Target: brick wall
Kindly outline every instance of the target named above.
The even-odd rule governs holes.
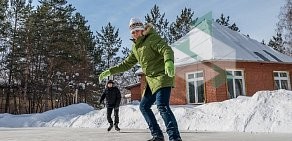
[[[226,69],[231,69],[242,70],[244,71],[245,85],[245,92],[247,96],[252,96],[256,92],[262,90],[274,90],[274,82],[273,71],[288,71],[290,76],[290,85],[292,82],[291,80],[292,76],[292,64],[267,63],[253,62],[240,62],[224,61],[226,62],[220,61],[214,61],[212,62],[207,62],[178,67],[176,69],[176,76],[180,77],[181,79],[185,79],[185,73],[200,71],[204,71],[205,91],[205,98],[206,98],[205,102],[223,101],[228,99],[227,92],[226,79],[226,75],[223,74]],[[180,82],[176,84],[176,92],[186,95],[186,84],[185,80],[180,80]],[[182,103],[177,104],[186,104],[187,100],[185,102],[181,101]],[[172,98],[176,100],[176,97]],[[181,98],[182,96],[178,97]],[[173,103],[176,104],[178,103]]]
[[[237,65],[242,68],[244,67],[245,75],[245,81],[248,82],[245,86],[246,86],[246,95],[250,96],[254,94],[256,92],[262,90],[274,90],[274,80],[273,71],[285,71],[289,72],[290,78],[290,83],[291,85],[292,73],[292,64],[286,64],[266,63],[241,63]]]
[[[171,94],[170,103],[172,105],[177,105],[187,103],[186,92],[186,82],[184,78],[182,77],[176,76],[175,79],[175,86],[172,90]]]
[[[141,98],[141,92],[140,85],[136,85],[138,86],[133,87],[130,89],[131,93],[131,100],[139,100],[140,102]]]

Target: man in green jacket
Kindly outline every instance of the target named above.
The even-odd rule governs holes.
[[[146,77],[146,84],[140,104],[140,109],[151,131],[153,138],[147,141],[164,141],[163,133],[159,126],[155,117],[150,107],[156,102],[157,107],[164,121],[166,127],[166,131],[169,137],[169,141],[182,141],[179,133],[176,119],[169,106],[170,95],[171,93],[171,89],[174,85],[174,78],[175,74],[174,65],[174,56],[173,51],[169,45],[158,35],[154,28],[152,24],[149,23],[144,26],[141,20],[132,17],[129,24],[129,28],[133,39],[132,40],[133,42],[132,49],[128,57],[120,64],[109,69],[105,71],[100,74],[99,79],[101,81],[108,76],[118,73],[126,71],[133,67],[138,62],[141,66],[142,70]]]

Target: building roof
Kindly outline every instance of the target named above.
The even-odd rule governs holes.
[[[281,53],[272,49],[272,48],[246,36],[236,31],[234,31],[224,26],[220,25],[212,20],[203,20],[197,25],[188,33],[183,37],[171,45],[174,51],[175,61],[176,66],[202,61],[209,61],[213,60],[218,61],[218,60],[223,61],[234,61],[261,62],[269,62],[288,63],[292,63],[292,57]]]

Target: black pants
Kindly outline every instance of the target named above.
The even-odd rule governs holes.
[[[114,110],[114,114],[115,118],[114,121],[115,119],[114,123],[117,124],[119,123],[119,108],[107,107],[107,119],[110,124],[114,122],[113,121],[111,117],[112,113],[113,109]]]

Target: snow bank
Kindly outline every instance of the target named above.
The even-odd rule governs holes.
[[[80,104],[72,105],[65,107],[49,111],[43,113],[33,114],[14,115],[8,114],[0,114],[0,127],[40,127],[47,126],[48,123],[55,122],[55,124],[57,124],[63,122],[67,122],[67,120],[69,120],[73,119],[77,116],[81,116],[88,113],[89,112],[94,110],[93,108],[86,104],[82,103]]]
[[[194,105],[172,106],[172,110],[176,116],[180,130],[216,131],[254,132],[281,132],[292,133],[292,91],[282,90],[278,90],[276,91],[262,91],[258,92],[251,97],[241,96],[235,99],[228,100],[221,102],[210,103],[195,107]],[[65,127],[88,128],[105,128],[109,125],[106,120],[106,109],[96,110],[86,104],[77,104],[39,114],[25,115],[20,115],[0,114],[0,127]],[[142,116],[138,105],[127,105],[120,107],[120,127],[123,128],[146,129],[147,125]],[[157,118],[160,125],[165,130],[162,118],[160,116],[156,106],[153,106],[154,113]]]
[[[187,126],[181,127],[184,129],[195,130],[218,131],[227,131],[250,132],[292,132],[292,91],[281,90],[277,91],[264,91],[258,92],[251,97],[243,97],[243,96],[233,99],[221,102],[207,104],[191,109],[185,112],[189,115],[181,115],[181,117],[185,117],[184,121],[191,122],[191,124],[181,124]]]

